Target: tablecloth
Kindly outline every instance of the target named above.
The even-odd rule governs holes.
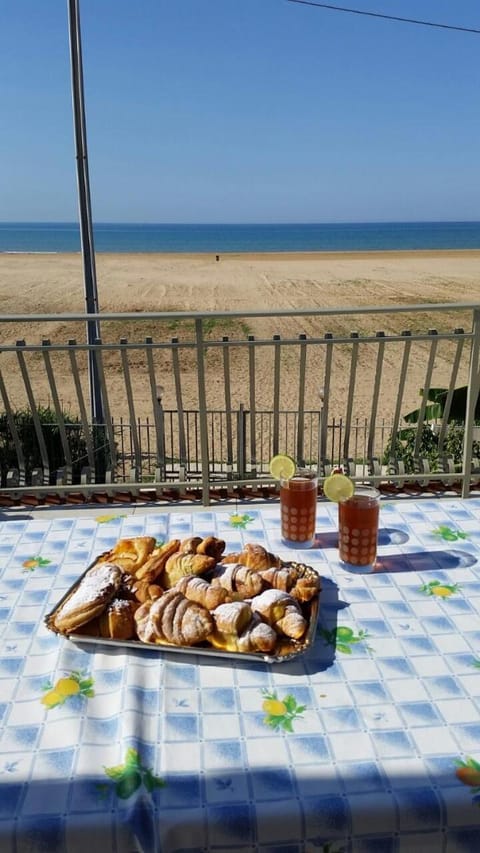
[[[229,507],[170,512],[162,508],[148,513],[119,508],[86,516],[80,513],[11,515],[0,523],[0,851],[83,853],[90,851],[192,853],[215,851],[278,853],[412,853],[480,851],[480,499],[435,499],[382,501],[378,561],[374,574],[349,574],[338,562],[336,505],[318,502],[315,548],[297,553],[281,545],[278,505]],[[47,630],[42,619],[96,555],[106,552],[120,537],[148,534],[160,540],[213,534],[226,540],[226,551],[237,551],[247,542],[260,543],[286,559],[298,559],[314,567],[323,579],[316,642],[303,656],[283,664],[212,659],[154,650],[137,651],[78,645]]]

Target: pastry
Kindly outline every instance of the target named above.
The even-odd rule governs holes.
[[[98,618],[100,637],[127,640],[136,637],[136,626],[134,616],[135,611],[137,608],[133,602],[122,599],[114,598]]]
[[[300,639],[305,633],[307,626],[307,622],[303,615],[299,604],[292,596],[280,590],[269,588],[251,600],[252,610],[258,613],[279,633],[296,640]]]
[[[180,579],[174,587],[178,590],[188,599],[204,606],[209,610],[213,610],[227,601],[228,595],[227,591],[221,587],[215,587],[199,576],[190,575]]]
[[[100,562],[87,571],[76,588],[63,603],[50,621],[53,629],[63,633],[70,633],[80,626],[90,621],[99,615],[114,597],[121,584],[122,578],[122,571],[120,567],[109,562]]]
[[[114,563],[122,568],[123,570],[133,574],[143,565],[155,547],[156,543],[155,538],[146,536],[141,537],[127,538],[123,538],[119,540],[111,551],[106,555],[105,559]]]
[[[160,548],[155,548],[142,565],[135,570],[135,577],[140,580],[147,580],[151,582],[155,581],[161,575],[170,556],[177,552],[180,545],[180,540],[175,539],[163,544]]]
[[[183,554],[177,551],[167,559],[165,567],[161,577],[161,584],[167,589],[174,587],[177,582],[183,577],[189,575],[203,575],[215,566],[216,560],[212,557],[199,554]]]
[[[236,652],[255,652],[270,653],[274,652],[278,638],[276,631],[269,625],[262,620],[258,614],[253,614],[249,607],[250,612],[247,624],[241,627],[240,614],[247,618],[246,611],[231,612],[231,615],[226,611],[221,615],[213,613],[216,624],[216,629],[208,638],[212,646],[225,651]],[[240,632],[228,630],[237,619],[239,622]],[[246,604],[244,602],[235,602],[230,606]],[[220,631],[220,626],[225,629]]]
[[[203,539],[197,547],[196,553],[206,555],[214,558],[216,562],[220,561],[225,548],[225,541],[212,536]]]
[[[264,589],[265,585],[264,581],[260,574],[249,569],[245,566],[239,563],[233,563],[225,565],[221,564],[216,565],[211,581],[212,586],[218,587],[222,587],[230,593],[238,593],[241,598],[249,598],[259,594]]]
[[[202,541],[202,537],[189,537],[189,538],[182,540],[178,550],[182,553],[189,554],[193,554],[197,553],[197,548]]]
[[[223,634],[239,636],[251,621],[252,615],[252,610],[249,604],[244,601],[236,601],[223,604],[216,608],[212,613],[217,631]]]
[[[154,601],[145,602],[135,613],[135,618],[139,640],[151,643],[165,642],[177,645],[189,646],[204,642],[212,631],[214,623],[211,615],[207,609],[200,605],[187,599],[182,593],[177,590],[171,589]]]
[[[302,602],[310,601],[320,591],[320,578],[312,570],[308,570],[303,564],[293,564],[280,568],[271,568],[261,571],[260,574],[268,586],[287,592],[295,599]]]
[[[247,543],[242,552],[235,554],[228,554],[222,558],[222,563],[239,563],[255,571],[259,571],[273,567],[281,567],[281,562],[280,558],[269,552],[262,546],[258,544],[253,544]]]

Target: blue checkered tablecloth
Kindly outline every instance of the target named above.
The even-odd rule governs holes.
[[[0,524],[0,851],[83,853],[90,851],[186,853],[348,853],[479,853],[480,841],[480,500],[438,499],[384,501],[381,506],[378,567],[374,574],[350,574],[340,566],[336,545],[336,506],[318,503],[316,547],[306,553],[287,550],[281,543],[278,505],[178,512],[113,509],[109,514],[11,517]],[[226,540],[226,551],[239,551],[245,542],[258,542],[285,558],[309,562],[322,576],[321,608],[315,642],[305,655],[283,664],[229,660],[155,650],[107,649],[97,644],[79,646],[46,630],[43,618],[94,558],[112,547],[120,537],[146,534],[161,540],[214,534]]]

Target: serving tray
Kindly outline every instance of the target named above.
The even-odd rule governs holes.
[[[284,663],[304,654],[313,643],[316,633],[319,611],[319,593],[310,602],[301,603],[301,610],[308,624],[307,630],[301,640],[292,640],[287,637],[280,637],[275,652],[270,653],[258,652],[241,652],[225,650],[211,646],[206,643],[193,646],[181,646],[162,641],[147,643],[137,639],[123,640],[56,631],[51,624],[52,619],[69,595],[74,592],[87,572],[102,559],[103,555],[93,561],[69,588],[44,618],[47,629],[78,645],[91,645],[95,647],[131,649],[141,652],[171,653],[190,656],[195,655],[244,661],[248,660],[269,663]],[[318,578],[318,573],[312,567],[304,566],[305,570]],[[299,564],[285,562],[282,567]]]

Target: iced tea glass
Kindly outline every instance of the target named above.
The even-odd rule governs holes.
[[[373,571],[377,553],[380,498],[380,492],[372,486],[361,484],[356,484],[353,496],[349,499],[338,504],[339,510],[339,557],[345,568],[357,572],[366,572]]]
[[[280,497],[282,541],[287,545],[299,549],[311,548],[314,544],[317,500],[318,494],[318,479],[316,473],[307,469],[298,469],[292,479],[280,479]]]

